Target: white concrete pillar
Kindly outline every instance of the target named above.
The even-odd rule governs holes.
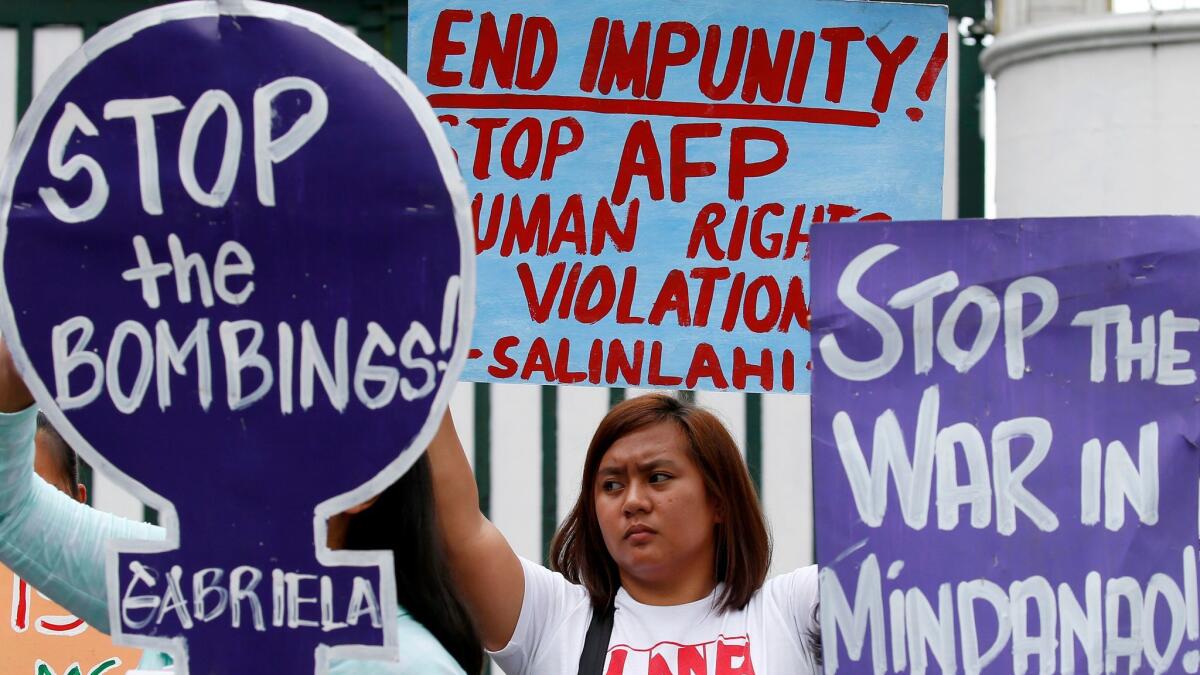
[[[1195,69],[1200,60],[1200,10],[1163,13],[1108,15],[1002,33],[982,56],[983,67],[996,81],[996,200],[998,217],[1200,213],[1200,190],[1196,186],[1200,157],[1195,151],[1200,144],[1200,82]]]

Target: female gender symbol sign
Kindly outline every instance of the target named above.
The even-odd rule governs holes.
[[[197,1],[141,12],[99,32],[56,73],[22,122],[0,185],[0,232],[3,266],[0,325],[40,405],[85,457],[162,511],[170,540],[164,545],[118,543],[107,560],[111,627],[118,642],[175,651],[181,673],[312,672],[324,672],[331,657],[385,658],[395,651],[395,593],[390,556],[326,550],[324,519],[376,494],[405,472],[427,443],[466,355],[473,297],[473,253],[465,188],[432,110],[401,72],[347,31],[308,12],[255,2],[223,8]]]

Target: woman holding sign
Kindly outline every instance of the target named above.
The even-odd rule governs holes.
[[[438,514],[451,568],[488,649],[508,675],[642,675],[661,672],[746,673],[799,675],[819,671],[819,643],[814,611],[818,597],[816,567],[808,567],[765,581],[771,551],[765,524],[748,472],[728,431],[712,413],[662,394],[630,399],[613,408],[599,426],[587,451],[579,499],[553,540],[550,570],[517,556],[497,528],[480,513],[476,484],[448,414],[428,451],[432,465]]]
[[[108,539],[165,539],[164,529],[99,512],[66,496],[33,472],[34,440],[37,413],[30,392],[19,377],[6,344],[0,338],[0,561],[91,625],[107,633],[108,611],[103,556]],[[399,602],[397,628],[402,660],[397,664],[377,661],[333,661],[330,675],[459,675],[482,672],[483,656],[476,633],[446,576],[435,530],[428,462],[417,461],[404,476],[376,498],[331,519],[328,527],[330,549],[396,550],[394,569]],[[146,653],[141,668],[163,668],[171,663],[165,655]]]

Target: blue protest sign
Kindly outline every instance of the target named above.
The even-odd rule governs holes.
[[[833,0],[747,3],[711,0],[683,4],[617,0],[587,5],[539,0],[514,2],[412,0],[409,5],[409,69],[438,112],[473,196],[481,287],[478,324],[464,378],[481,381],[660,387],[808,393],[808,237],[812,222],[936,218],[941,212],[947,19],[945,7]]]
[[[823,639],[827,672],[1127,672],[1196,672],[1200,662],[1200,604],[1197,600],[1196,556],[1200,421],[1196,413],[1200,339],[1200,297],[1194,292],[1200,261],[1200,219],[1191,216],[895,223],[814,227],[814,478]]]
[[[140,13],[100,31],[55,74],[22,122],[0,185],[0,229],[3,245],[2,329],[37,399],[71,443],[102,470],[115,472],[144,500],[160,510],[170,536],[164,545],[117,543],[108,560],[110,622],[117,642],[174,651],[183,673],[324,672],[331,658],[395,658],[395,594],[390,555],[327,550],[325,519],[375,495],[409,467],[428,442],[466,356],[474,283],[467,196],[433,112],[402,73],[350,33],[313,13],[262,3],[182,3]]]

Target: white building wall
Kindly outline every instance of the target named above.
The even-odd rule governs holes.
[[[582,471],[586,453],[592,434],[609,407],[609,390],[602,388],[578,387],[561,387],[558,391],[558,403],[557,514],[560,523],[570,511],[579,496]]]
[[[17,120],[16,112],[15,95],[17,88],[18,67],[17,62],[17,30],[13,28],[0,28],[0,158],[6,156],[8,147],[15,132]]]
[[[1109,11],[1110,0],[995,0],[994,12],[997,20],[997,29],[1001,32],[1011,32],[1031,25],[1047,25],[1058,22],[1072,20],[1084,15],[1103,14]]]
[[[996,204],[999,217],[1032,216],[1149,214],[1200,213],[1200,192],[1194,186],[1200,162],[1194,149],[1200,146],[1200,80],[1196,76],[1196,64],[1200,62],[1200,11],[1180,11],[1154,14],[1103,15],[1002,33],[982,57],[985,66],[996,80]]]

